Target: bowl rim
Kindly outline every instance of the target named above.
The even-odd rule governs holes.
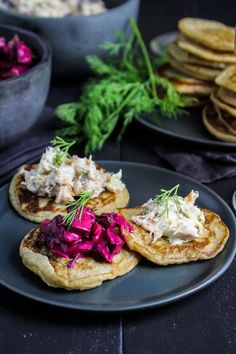
[[[40,45],[42,49],[42,54],[40,59],[38,63],[37,63],[24,73],[19,75],[8,79],[2,80],[0,80],[0,86],[4,85],[8,83],[13,82],[17,80],[20,80],[21,78],[31,74],[33,72],[37,70],[43,65],[50,60],[51,60],[52,53],[52,49],[48,41],[44,39],[40,36],[33,32],[28,30],[26,30],[20,27],[10,25],[0,24],[0,32],[2,30],[1,29],[5,29],[9,30],[13,32],[13,36],[15,34],[20,34],[18,35],[24,34],[30,37]]]
[[[119,5],[114,7],[115,8],[108,9],[104,12],[96,14],[89,15],[79,14],[56,17],[35,16],[23,14],[17,12],[13,10],[9,10],[1,8],[0,7],[0,12],[4,13],[10,16],[19,18],[27,20],[33,20],[38,19],[46,22],[47,20],[54,21],[58,21],[62,19],[65,19],[63,20],[74,18],[72,19],[79,18],[97,18],[105,16],[109,13],[109,14],[117,11],[117,10],[127,6],[129,4],[133,2],[136,3],[134,2],[140,3],[140,0],[124,0],[124,2]]]

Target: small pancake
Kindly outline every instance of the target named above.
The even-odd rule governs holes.
[[[216,78],[215,83],[218,85],[236,93],[236,65],[231,65],[223,71],[222,71],[220,75]],[[235,57],[236,59],[236,56]]]
[[[216,62],[221,62],[227,64],[236,64],[236,56],[232,53],[233,54],[226,52],[218,52],[211,49],[205,47],[195,42],[190,40],[185,36],[180,34],[177,38],[177,43],[180,48],[188,52],[189,53],[206,60]]]
[[[229,142],[236,143],[236,137],[233,133],[232,135],[229,130],[223,122],[219,119],[218,114],[216,108],[215,109],[213,105],[209,105],[203,108],[203,115],[202,120],[203,118],[203,123],[210,134],[211,134],[218,139],[224,141]]]
[[[215,87],[216,86],[212,85],[211,84],[206,82],[206,85],[202,84],[194,84],[182,82],[175,81],[171,81],[171,82],[174,86],[177,92],[181,94],[190,95],[194,96],[195,95],[204,96],[208,96],[214,91]]]
[[[103,281],[112,279],[125,274],[132,270],[139,262],[141,258],[139,254],[132,252],[124,247],[120,253],[114,257],[112,263],[100,262],[92,258],[79,258],[73,268],[68,268],[67,265],[68,259],[55,256],[49,253],[49,251],[45,249],[42,250],[37,247],[37,238],[40,232],[38,228],[34,228],[23,239],[20,246],[20,254],[23,264],[34,273],[40,277],[47,285],[56,288],[62,288],[68,290],[84,290],[94,288],[100,286]]]
[[[10,200],[12,205],[19,214],[25,218],[29,220],[34,222],[39,223],[48,218],[51,219],[55,216],[59,214],[66,215],[66,206],[62,204],[55,203],[55,199],[46,197],[40,197],[33,193],[23,188],[21,184],[24,180],[23,176],[19,171],[13,178],[10,184],[9,193]],[[129,194],[126,188],[120,192],[116,193],[106,190],[99,195],[98,197],[90,199],[86,205],[86,206],[96,210],[97,215],[103,212],[112,212],[117,208],[124,207],[128,204],[129,198]],[[36,164],[29,165],[21,166],[27,169],[36,168]]]
[[[170,80],[174,80],[192,84],[197,83],[197,84],[202,83],[206,83],[205,81],[194,78],[184,74],[173,68],[169,65],[168,64],[161,68],[161,69],[159,72],[160,75],[165,77]]]
[[[171,81],[171,82],[174,86],[177,92],[181,94],[191,95],[208,96],[213,92],[216,86],[211,82],[207,82],[202,80],[195,79],[183,74],[176,70],[170,67],[165,67],[160,71],[160,75],[166,78]]]
[[[233,27],[229,27],[220,22],[215,21],[196,18],[184,18],[179,21],[178,26],[181,32],[182,32],[187,36],[197,42],[205,46],[214,50],[226,52],[234,52],[234,31]]]
[[[171,245],[165,237],[162,237],[152,244],[152,237],[149,232],[134,223],[131,219],[132,215],[138,215],[142,213],[142,208],[136,208],[132,209],[125,209],[120,211],[123,215],[134,227],[134,234],[126,233],[126,241],[130,249],[139,253],[149,260],[159,265],[179,264],[184,263],[201,260],[206,260],[215,257],[224,247],[229,237],[229,231],[226,225],[221,220],[219,216],[208,210],[202,208],[206,219],[204,226],[206,230],[206,234],[204,236],[179,245]]]
[[[191,76],[197,79],[199,79],[209,81],[214,81],[215,79],[221,72],[219,69],[209,68],[201,66],[189,64],[187,64],[177,61],[169,56],[169,62],[172,67],[179,71],[183,73]]]
[[[223,110],[224,110],[229,113],[234,117],[236,118],[236,108],[225,103],[220,99],[217,92],[213,92],[210,97],[211,100],[215,105]]]
[[[217,95],[220,100],[229,105],[235,108],[236,108],[236,93],[233,92],[229,90],[222,87],[220,87],[217,92]]]
[[[224,69],[227,65],[224,63],[218,62],[214,62],[207,60],[202,59],[191,54],[183,50],[179,47],[177,43],[173,42],[171,43],[170,43],[168,47],[168,51],[174,59],[180,62],[191,64],[215,68]]]

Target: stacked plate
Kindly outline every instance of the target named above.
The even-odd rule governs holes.
[[[178,26],[179,30],[175,40],[170,43],[167,48],[169,67],[165,67],[162,71],[162,75],[171,80],[180,94],[195,96],[196,100],[189,100],[189,105],[200,105],[205,103],[207,98],[215,89],[215,80],[228,65],[232,64],[236,64],[236,57],[234,54],[233,42],[234,38],[234,31],[232,27],[229,27],[219,22],[207,20],[190,18],[184,18],[179,21]]]

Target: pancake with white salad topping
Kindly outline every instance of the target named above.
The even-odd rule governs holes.
[[[189,195],[184,198],[177,195],[179,186],[178,185],[169,190],[161,190],[161,194],[151,199],[140,207],[120,210],[120,212],[134,228],[134,233],[126,232],[126,242],[131,250],[138,252],[149,260],[159,265],[180,264],[200,260],[206,260],[214,257],[223,249],[229,236],[229,231],[227,227],[221,220],[219,216],[208,210],[199,208],[194,204],[198,196],[198,192],[191,191]]]
[[[42,156],[39,164],[30,164],[22,166],[19,171],[13,178],[10,185],[9,193],[11,203],[17,212],[25,218],[34,222],[40,222],[47,218],[53,218],[56,214],[66,215],[66,206],[78,198],[81,194],[86,193],[88,199],[87,206],[96,209],[97,214],[107,211],[111,211],[117,208],[124,207],[128,204],[129,198],[129,194],[127,189],[121,179],[122,172],[115,173],[111,173],[99,166],[91,158],[80,158],[75,155],[71,157],[56,145],[56,147],[48,147]]]

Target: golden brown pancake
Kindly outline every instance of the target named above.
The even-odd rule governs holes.
[[[24,188],[22,185],[24,178],[22,174],[19,171],[13,178],[10,184],[9,192],[10,200],[12,205],[19,214],[25,218],[31,221],[39,223],[44,220],[48,218],[50,219],[59,214],[66,215],[66,206],[62,204],[55,203],[55,199],[46,197],[40,197]],[[129,198],[129,194],[126,188],[120,192],[116,193],[106,190],[97,197],[89,200],[86,206],[96,210],[97,215],[103,212],[113,211],[117,208],[124,207],[128,204]],[[22,166],[26,169],[36,168],[36,164],[28,165]]]
[[[222,71],[222,73],[216,78],[215,83],[220,86],[225,88],[235,93],[236,93],[236,65],[232,65]],[[236,56],[235,57],[236,59]]]
[[[172,57],[176,60],[180,62],[191,64],[215,68],[223,69],[227,66],[225,63],[217,62],[213,62],[208,60],[202,59],[187,52],[180,48],[176,42],[171,42],[168,47],[168,51]]]
[[[236,57],[233,53],[225,52],[218,52],[211,49],[205,47],[191,40],[190,40],[185,36],[181,34],[180,33],[177,37],[177,43],[180,48],[186,51],[191,54],[203,59],[210,61],[217,62],[219,62],[227,64],[236,64]]]
[[[103,281],[112,279],[125,274],[132,270],[139,262],[142,257],[138,254],[131,251],[124,247],[120,253],[114,257],[112,263],[100,262],[92,258],[79,258],[75,266],[72,268],[67,268],[68,259],[59,257],[53,255],[45,248],[40,250],[37,245],[37,238],[40,232],[38,227],[28,233],[21,242],[20,249],[20,255],[25,266],[38,276],[49,286],[57,288],[63,288],[67,290],[84,290],[94,288],[100,286]]]
[[[235,108],[236,108],[236,93],[233,92],[229,90],[222,87],[220,87],[217,91],[217,95],[220,100],[229,105]]]
[[[132,215],[140,215],[142,212],[142,208],[136,208],[132,209],[124,209],[119,212],[134,226],[134,234],[126,233],[126,241],[130,249],[139,253],[149,260],[159,265],[179,264],[184,263],[201,260],[206,260],[215,257],[224,247],[229,237],[229,231],[226,225],[221,220],[219,216],[208,210],[202,208],[206,219],[204,226],[206,230],[206,234],[203,237],[189,241],[180,245],[171,245],[165,237],[162,237],[152,244],[152,237],[149,232],[134,223],[131,219]]]
[[[165,67],[160,71],[160,75],[166,78],[171,81],[175,88],[178,93],[186,95],[190,95],[209,96],[214,90],[216,86],[211,82],[200,80],[193,78],[181,73],[178,71],[170,67]]]
[[[218,115],[217,108],[213,105],[209,105],[203,108],[203,115],[202,120],[203,118],[203,123],[210,134],[211,134],[218,139],[224,141],[234,143],[236,143],[236,135],[231,133],[224,122],[223,123],[221,118],[220,120]]]
[[[189,64],[184,63],[176,61],[176,60],[170,57],[169,60],[170,65],[175,69],[187,75],[189,75],[197,79],[209,81],[214,81],[215,79],[221,72],[219,69],[211,68],[207,68],[207,67]]]
[[[184,18],[179,21],[178,26],[181,31],[187,36],[193,40],[205,46],[214,50],[226,52],[234,52],[234,31],[233,27],[229,27],[220,22],[215,21],[196,18]]]
[[[236,108],[232,106],[228,105],[230,104],[225,103],[219,98],[217,90],[216,92],[213,92],[210,97],[211,101],[217,106],[223,110],[224,110],[232,115],[232,116],[236,118]]]

